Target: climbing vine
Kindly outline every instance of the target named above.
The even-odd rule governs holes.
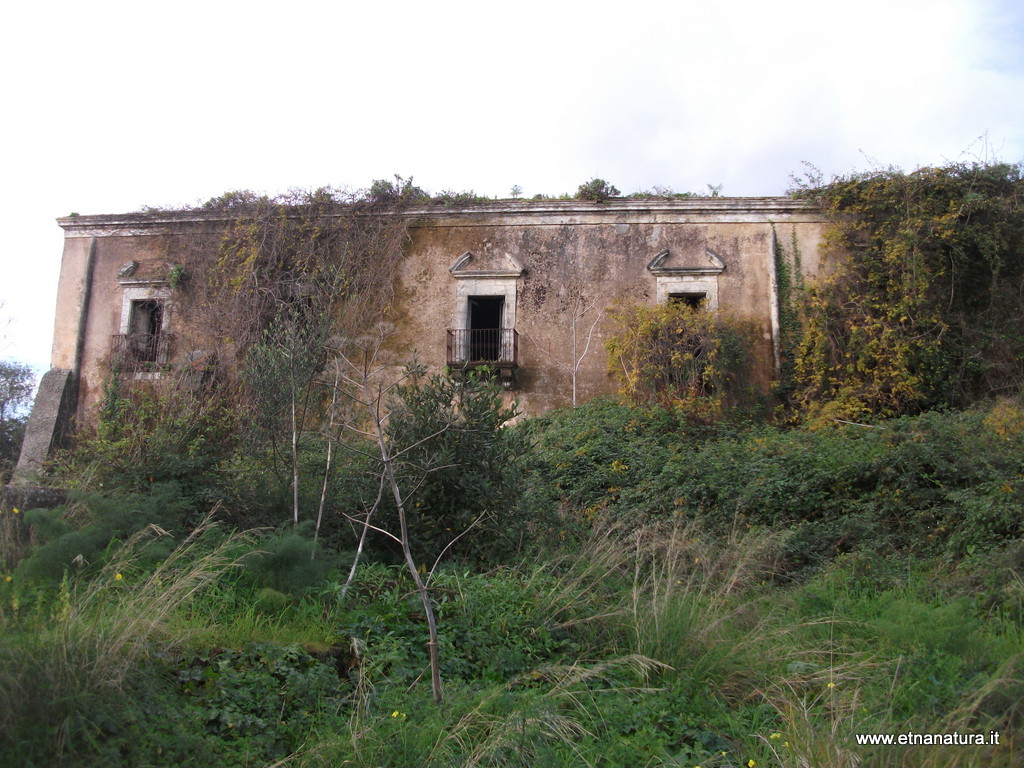
[[[290,485],[292,523],[300,523],[301,463],[325,415],[330,395],[325,373],[332,355],[342,354],[391,315],[398,269],[408,238],[409,216],[403,215],[408,206],[420,204],[422,193],[408,181],[377,182],[368,192],[348,194],[329,189],[292,193],[275,198],[234,191],[208,201],[196,215],[194,230],[169,234],[168,251],[184,256],[181,273],[197,277],[175,284],[174,307],[188,317],[190,338],[179,346],[184,369],[202,377],[216,369],[217,392],[239,416],[241,443],[260,461],[267,460],[280,485]]]
[[[835,252],[845,254],[824,277],[806,288],[801,305],[803,331],[793,358],[794,401],[814,419],[887,417],[943,406],[961,407],[976,398],[1019,389],[1024,379],[1024,182],[1021,165],[951,165],[906,173],[890,169],[840,178],[827,185],[801,189],[800,194],[818,197],[834,221],[829,243]]]
[[[788,402],[793,393],[793,375],[796,353],[803,335],[800,309],[805,292],[802,258],[796,235],[795,228],[791,230],[789,247],[783,246],[773,223],[774,245],[774,259],[778,305],[778,359],[779,379],[775,389],[775,396],[784,403]]]
[[[239,192],[227,194],[206,203],[205,210],[225,213],[228,219],[217,236],[198,238],[188,246],[190,273],[206,275],[207,279],[188,292],[189,315],[206,323],[206,336],[220,342],[221,348],[245,357],[253,344],[266,342],[268,333],[284,332],[306,336],[328,327],[336,334],[354,333],[383,318],[393,299],[397,265],[408,237],[408,220],[398,213],[416,198],[389,183],[380,193],[355,196],[324,189],[270,198]]]

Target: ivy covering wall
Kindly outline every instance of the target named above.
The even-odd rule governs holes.
[[[838,256],[828,274],[787,297],[802,318],[796,338],[791,338],[791,380],[787,382],[790,402],[812,420],[861,419],[896,416],[941,407],[962,407],[979,398],[1018,391],[1024,378],[1024,187],[1020,164],[952,165],[907,173],[889,170],[858,174],[802,189],[797,194],[818,198],[834,220],[829,246]]]

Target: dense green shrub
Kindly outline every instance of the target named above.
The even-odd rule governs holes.
[[[396,390],[386,428],[386,436],[396,461],[398,481],[403,490],[412,549],[427,566],[446,549],[451,556],[469,560],[499,560],[521,550],[530,521],[509,514],[519,490],[518,458],[528,448],[520,431],[502,428],[516,415],[516,408],[503,405],[498,384],[484,375],[471,375],[461,380],[444,374],[422,379],[416,377]],[[383,527],[396,533],[399,529],[393,505],[381,507]]]
[[[609,508],[622,509],[621,495],[639,499],[652,494],[652,484],[669,457],[682,448],[678,443],[685,438],[674,415],[665,409],[629,407],[611,400],[594,400],[574,409],[531,420],[516,428],[525,431],[533,447],[524,460],[525,482],[518,504],[528,510],[520,514],[549,519],[559,525],[563,535],[577,527],[586,529]]]
[[[260,542],[258,554],[249,560],[249,566],[267,587],[278,592],[297,595],[321,584],[335,563],[335,558],[328,553],[318,549],[312,538],[312,523],[306,523],[296,527],[289,527],[266,537]]]
[[[615,186],[604,180],[596,177],[578,186],[575,197],[577,199],[598,202],[602,202],[610,198],[616,197],[621,193]]]
[[[70,504],[50,510],[30,510],[26,515],[26,521],[37,544],[18,567],[18,576],[35,581],[54,583],[59,582],[67,571],[77,574],[92,574],[106,563],[119,544],[151,525],[156,525],[180,539],[189,533],[201,520],[191,500],[186,497],[177,482],[153,483],[146,493],[132,494],[121,492],[78,494]],[[167,555],[174,538],[152,541],[138,554],[151,562]]]
[[[94,488],[115,488],[133,493],[145,492],[152,484],[177,482],[182,492],[198,504],[212,504],[218,496],[216,490],[218,464],[236,447],[238,414],[232,409],[228,392],[194,391],[168,383],[122,382],[114,374],[108,382],[95,430],[84,430],[78,435],[74,449],[64,456],[64,482]]]
[[[569,520],[595,522],[613,521],[634,524],[666,518],[695,519],[721,532],[749,524],[793,528],[791,567],[818,566],[843,552],[874,548],[959,557],[973,552],[997,547],[1024,534],[1024,519],[1020,515],[1020,477],[1024,475],[1024,438],[1014,415],[1019,407],[1003,403],[962,413],[932,413],[889,421],[872,427],[845,424],[830,430],[808,431],[758,427],[745,431],[677,431],[669,414],[594,402],[577,410],[549,416],[530,427],[536,443],[521,504],[568,513]]]
[[[251,440],[223,458],[218,467],[211,492],[217,494],[225,514],[240,528],[265,527],[275,528],[292,517],[292,477],[286,462],[269,442]],[[348,438],[343,445],[335,444],[325,503],[325,516],[319,538],[324,545],[340,550],[352,547],[357,535],[342,513],[357,514],[375,497],[379,483],[378,468],[369,454],[375,447],[366,441]],[[300,523],[314,520],[319,509],[328,449],[327,439],[316,434],[303,434],[298,442],[297,463],[298,468]]]
[[[974,529],[991,508],[973,512],[968,501],[990,496],[991,482],[1015,487],[1022,465],[1019,440],[1003,440],[985,427],[985,411],[979,410],[962,414],[930,414],[886,422],[875,428],[852,426],[816,432],[764,430],[739,441],[713,441],[703,446],[690,460],[675,458],[666,465],[656,488],[672,499],[677,512],[694,515],[722,529],[740,522],[800,527],[800,549],[810,561],[820,562],[835,554],[868,546],[959,556],[965,554],[962,538]],[[984,544],[992,548],[1024,531],[1003,516],[999,532]]]

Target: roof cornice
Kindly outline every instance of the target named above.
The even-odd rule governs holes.
[[[825,221],[821,207],[807,200],[782,197],[694,197],[678,199],[617,198],[599,202],[572,200],[531,200],[499,201],[457,207],[427,206],[404,209],[398,214],[412,218],[412,226],[452,226],[570,224],[622,223],[652,221],[665,223],[695,221],[767,222],[776,220]],[[76,215],[58,218],[56,223],[65,230],[65,237],[152,235],[165,234],[179,229],[209,226],[215,227],[246,217],[247,211],[240,210],[177,210],[95,215]]]

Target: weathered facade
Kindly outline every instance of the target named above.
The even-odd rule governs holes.
[[[774,374],[779,326],[774,254],[777,239],[800,248],[804,273],[814,275],[819,269],[826,222],[822,213],[807,202],[785,198],[694,198],[677,200],[511,201],[462,208],[427,208],[410,211],[410,240],[400,266],[392,320],[397,331],[393,346],[436,368],[485,362],[497,368],[510,394],[527,414],[537,414],[572,402],[573,368],[580,400],[615,392],[616,380],[607,370],[604,341],[615,328],[608,311],[618,302],[691,301],[756,322],[761,336],[757,380],[767,388]],[[193,361],[205,345],[183,303],[176,301],[175,266],[187,262],[189,244],[197,236],[216,236],[230,221],[225,212],[185,212],[69,217],[57,220],[65,232],[51,368],[71,372],[65,378],[78,419],[91,419],[115,359],[124,375],[153,378]],[[40,457],[22,457],[26,467]],[[56,398],[67,409],[67,394]]]

